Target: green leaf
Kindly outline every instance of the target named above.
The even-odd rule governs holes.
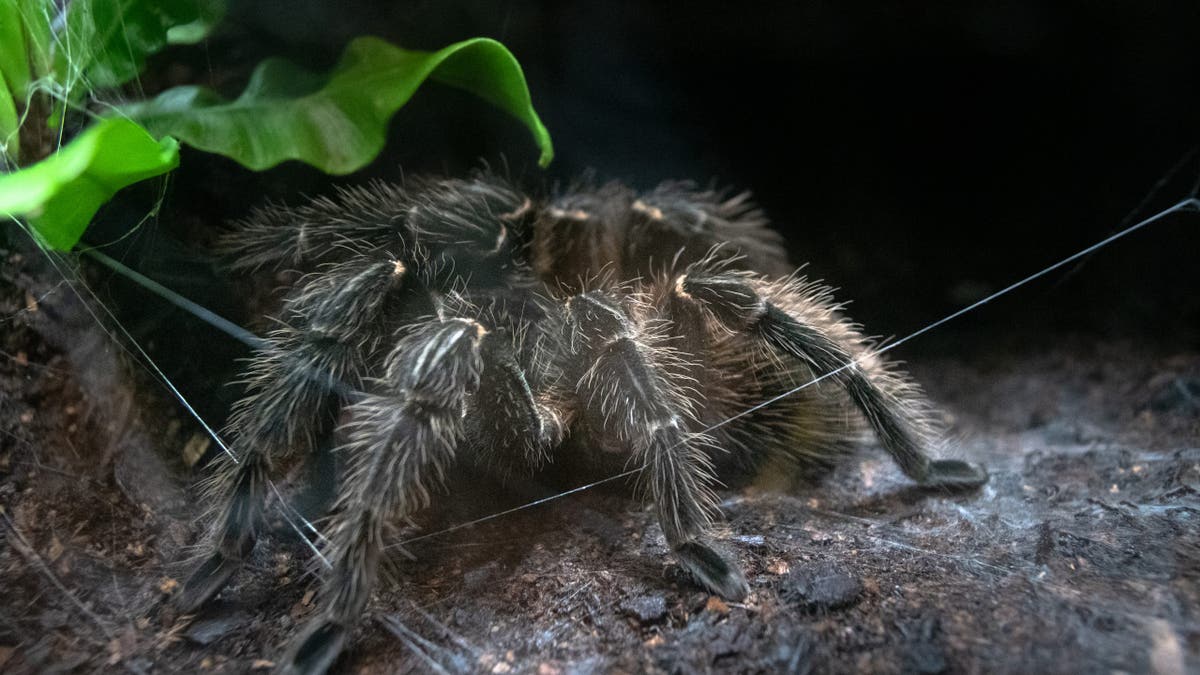
[[[8,88],[15,100],[23,102],[29,94],[28,87],[31,81],[50,74],[51,26],[57,11],[54,0],[0,0],[0,75],[6,80]]]
[[[29,62],[29,72],[34,79],[45,77],[52,75],[52,51],[53,39],[52,28],[59,11],[54,0],[16,0],[23,22],[26,51]]]
[[[534,110],[524,76],[514,56],[495,40],[479,38],[457,43],[435,52],[405,51],[376,38],[362,37],[350,42],[336,67],[327,75],[315,75],[282,60],[270,59],[259,65],[243,93],[231,103],[204,87],[181,87],[169,90],[150,101],[124,105],[121,110],[158,136],[173,136],[194,147],[228,156],[254,170],[262,170],[289,159],[297,159],[334,174],[346,174],[367,165],[383,148],[389,119],[429,77],[468,90],[515,116],[528,127],[541,151],[539,162],[544,168],[554,156],[550,136]]]
[[[167,43],[174,45],[185,45],[196,44],[205,38],[223,17],[226,9],[224,0],[193,0],[197,4],[198,18],[188,23],[173,26],[167,30]]]
[[[183,32],[175,38],[202,36],[203,27],[211,26],[224,11],[224,0],[72,0],[66,12],[65,29],[61,32],[55,55],[55,70],[61,80],[70,83],[74,93],[119,85],[135,77],[141,69],[147,56],[160,50],[168,44],[171,28]],[[194,27],[182,28],[194,24],[201,26],[200,32]]]
[[[25,217],[37,235],[47,244],[59,250],[69,250],[78,240],[98,208],[124,187],[171,170],[177,166],[179,159],[177,142],[169,137],[158,142],[136,123],[124,119],[110,118],[101,121],[78,136],[54,155],[28,168],[0,176],[0,215],[7,217]]]
[[[19,121],[14,99],[9,89],[3,74],[0,72],[0,160],[7,159],[15,163],[18,155],[19,137],[18,129]],[[4,162],[0,161],[0,166],[3,167]]]
[[[21,8],[16,0],[0,0],[0,78],[7,83],[2,93],[10,98],[9,105],[15,110],[12,99],[23,97],[24,91],[30,78],[30,71],[26,49],[24,30],[24,22],[21,16]],[[0,107],[5,103],[0,101]]]

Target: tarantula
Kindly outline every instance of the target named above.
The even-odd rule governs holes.
[[[867,423],[906,475],[924,485],[978,486],[987,473],[962,461],[930,459],[925,451],[937,438],[928,406],[915,384],[880,358],[856,327],[839,314],[827,288],[789,274],[779,237],[745,194],[730,198],[683,183],[667,183],[642,196],[621,185],[577,186],[552,199],[532,199],[496,175],[481,172],[469,179],[419,180],[404,186],[373,184],[298,208],[265,207],[238,225],[221,243],[230,269],[287,268],[309,272],[288,292],[277,329],[250,361],[247,392],[230,419],[236,461],[223,457],[213,480],[218,505],[209,556],[184,584],[178,603],[190,612],[218,593],[255,545],[273,464],[291,453],[309,453],[330,434],[339,441],[340,479],[322,551],[328,563],[316,617],[294,641],[281,666],[287,672],[323,672],[336,660],[374,589],[388,525],[432,503],[434,491],[455,462],[471,461],[511,471],[535,471],[557,457],[590,457],[619,469],[631,461],[641,468],[638,479],[680,564],[700,585],[728,599],[743,599],[749,587],[736,561],[710,538],[718,477],[730,481],[783,461],[803,467],[828,464],[844,453]],[[808,381],[830,373],[826,380],[783,396]]]

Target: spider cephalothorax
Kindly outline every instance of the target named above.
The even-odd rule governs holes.
[[[238,461],[223,460],[214,482],[218,505],[211,554],[185,584],[179,602],[190,610],[216,594],[255,545],[273,461],[288,453],[309,453],[327,435],[342,439],[340,482],[325,538],[326,573],[319,612],[283,660],[284,670],[323,672],[336,658],[373,592],[388,525],[430,504],[437,487],[456,462],[473,461],[511,471],[534,470],[558,457],[591,455],[621,467],[633,462],[677,560],[701,585],[727,598],[742,598],[749,588],[736,562],[710,540],[716,480],[750,475],[770,464],[829,464],[858,436],[865,421],[907,475],[919,483],[970,486],[986,481],[984,472],[962,462],[927,458],[936,434],[919,388],[876,356],[858,330],[838,314],[826,288],[789,276],[778,237],[744,195],[728,198],[676,182],[639,196],[623,186],[576,187],[551,200],[532,199],[495,175],[481,174],[467,180],[426,180],[404,186],[374,185],[294,209],[273,207],[259,211],[223,240],[224,253],[231,269],[288,268],[307,272],[287,295],[278,328],[251,361],[248,390],[230,425]],[[828,379],[793,392],[798,386],[830,372]],[[791,391],[770,405],[744,412]]]

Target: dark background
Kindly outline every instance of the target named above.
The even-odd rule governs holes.
[[[330,66],[350,38],[370,32],[407,47],[430,49],[480,34],[504,41],[524,66],[536,106],[554,139],[558,157],[547,172],[536,169],[536,149],[521,125],[465,93],[429,84],[396,116],[386,152],[364,172],[335,180],[293,163],[258,176],[222,158],[187,151],[171,183],[161,221],[138,235],[141,267],[219,307],[221,299],[194,284],[167,251],[172,239],[190,240],[270,197],[293,203],[341,184],[424,171],[462,173],[484,161],[507,167],[530,187],[547,189],[586,170],[648,188],[663,179],[684,178],[752,191],[785,235],[794,260],[839,287],[852,315],[873,333],[901,336],[1179,201],[1200,178],[1198,157],[1167,174],[1200,143],[1200,3],[1189,2],[989,3],[785,3],[397,2],[267,1],[235,3],[224,26],[206,46],[170,50],[149,65],[145,93],[170,84],[200,81],[235,96],[255,64],[266,55],[283,55],[316,68]],[[1068,332],[1194,346],[1200,334],[1196,274],[1198,214],[1168,218],[906,347],[906,353],[955,348],[958,341],[1016,337],[1036,349]],[[114,206],[105,217],[127,225],[129,214]]]

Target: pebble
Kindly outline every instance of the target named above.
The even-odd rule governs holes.
[[[1159,413],[1196,411],[1200,410],[1200,378],[1192,377],[1176,377],[1161,385],[1152,396],[1150,403],[1151,409]]]
[[[667,615],[667,605],[664,597],[660,595],[645,595],[629,599],[622,603],[621,609],[642,623],[653,623],[661,620]]]
[[[706,603],[705,610],[711,613],[722,615],[729,614],[730,609],[727,603],[717,596],[711,596]]]
[[[940,650],[933,644],[926,642],[920,642],[913,646],[908,652],[905,659],[905,670],[924,675],[934,675],[945,672],[948,666],[946,661]]]
[[[785,580],[780,594],[786,600],[810,611],[834,609],[849,606],[857,602],[863,590],[863,586],[859,579],[832,566],[819,566],[815,567],[797,569]]]
[[[741,535],[733,537],[733,540],[741,544],[751,547],[761,547],[765,546],[765,537],[761,535]]]

